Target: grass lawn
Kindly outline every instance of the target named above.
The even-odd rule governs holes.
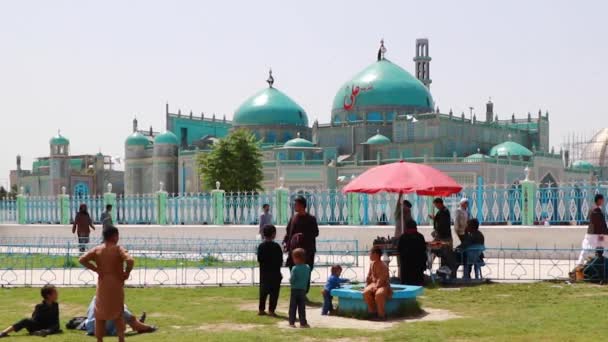
[[[461,317],[441,322],[401,323],[394,328],[379,332],[349,329],[322,329],[318,328],[286,330],[278,327],[275,319],[256,316],[255,312],[242,310],[243,304],[256,303],[258,287],[174,288],[134,288],[126,290],[127,303],[134,313],[139,314],[143,309],[148,312],[148,323],[158,325],[160,329],[156,334],[127,337],[133,341],[286,341],[317,341],[341,339],[341,341],[404,341],[408,340],[429,341],[603,341],[608,335],[608,288],[585,284],[568,285],[560,283],[537,283],[533,284],[498,284],[464,288],[457,290],[428,289],[420,300],[422,307],[447,310]],[[39,290],[28,288],[8,289],[0,289],[0,326],[6,326],[30,314],[34,304],[39,302]],[[60,305],[62,326],[70,317],[84,315],[87,305],[95,290],[91,288],[60,288]],[[45,341],[95,341],[81,332],[67,331],[63,335],[46,337]],[[21,332],[15,341],[41,341],[41,339],[25,336]],[[311,299],[320,303],[320,291],[316,288],[311,291]],[[283,288],[280,301],[286,302],[289,288]],[[254,329],[238,329],[238,327],[254,325]],[[315,307],[307,310],[320,310]]]

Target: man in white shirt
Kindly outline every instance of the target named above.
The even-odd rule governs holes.
[[[459,203],[459,207],[456,210],[454,221],[454,230],[460,241],[462,243],[468,223],[469,219],[469,215],[468,210],[469,203],[467,198],[462,198]]]

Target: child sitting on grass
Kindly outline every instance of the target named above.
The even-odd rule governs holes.
[[[331,290],[339,288],[341,284],[349,282],[350,279],[340,278],[342,271],[342,267],[339,265],[333,265],[331,268],[331,274],[328,279],[324,287],[322,292],[324,300],[322,310],[322,315],[327,315],[334,310],[332,304],[333,297],[331,295]]]
[[[280,287],[282,278],[281,269],[283,262],[283,251],[280,245],[274,241],[276,234],[276,226],[268,224],[263,227],[262,232],[264,240],[258,247],[257,252],[257,257],[260,267],[259,309],[258,315],[266,315],[265,309],[266,303],[266,298],[269,297],[269,316],[276,317],[275,313],[280,291]]]
[[[46,337],[47,335],[61,333],[59,320],[58,293],[56,288],[51,285],[45,285],[41,290],[41,295],[43,299],[42,303],[36,305],[31,318],[24,319],[9,327],[0,333],[0,338],[7,337],[10,332],[18,332],[24,328],[28,331],[30,335]]]
[[[371,263],[366,281],[367,286],[365,288],[363,292],[364,299],[368,307],[368,311],[371,316],[380,320],[386,320],[385,305],[387,300],[391,297],[392,293],[389,281],[389,271],[387,265],[381,261],[382,251],[379,247],[373,247],[370,252],[370,257]]]
[[[306,310],[305,306],[306,298],[306,293],[310,279],[310,268],[306,263],[306,253],[304,249],[300,248],[296,248],[291,253],[291,258],[295,264],[291,271],[290,281],[291,287],[291,291],[289,311],[289,326],[295,329],[296,311],[297,311],[301,329],[302,328],[309,328],[306,318]]]

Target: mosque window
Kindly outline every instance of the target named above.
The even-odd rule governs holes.
[[[304,153],[301,151],[297,151],[295,154],[295,160],[303,160],[304,158]]]
[[[396,149],[390,149],[389,152],[389,158],[392,159],[398,159],[399,157],[399,151]]]
[[[188,129],[185,127],[181,127],[180,130],[181,140],[181,144],[182,148],[184,148],[188,146]]]
[[[279,152],[277,158],[278,156],[278,160],[285,160],[285,153],[281,152]]]
[[[383,121],[382,116],[380,113],[376,112],[369,112],[371,113],[367,113],[367,121],[370,122],[381,122]]]
[[[391,121],[394,120],[395,116],[395,112],[390,112],[386,113],[386,119],[387,121]]]
[[[340,124],[341,122],[340,118],[337,116],[334,118],[334,124]]]
[[[276,134],[273,132],[268,132],[266,135],[265,142],[268,143],[275,143],[276,141]]]
[[[350,122],[354,122],[359,121],[356,113],[348,113],[347,116],[347,120]]]
[[[289,132],[285,132],[283,136],[283,141],[285,142],[292,139],[293,137],[291,133]]]

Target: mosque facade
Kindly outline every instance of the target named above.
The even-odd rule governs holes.
[[[446,172],[463,185],[494,184],[517,184],[523,177],[526,166],[532,178],[545,185],[567,182],[584,182],[597,179],[606,163],[595,165],[583,160],[570,161],[567,151],[554,151],[549,144],[549,112],[499,118],[491,100],[486,103],[485,117],[440,111],[436,106],[431,91],[429,43],[427,39],[418,39],[415,44],[414,75],[385,57],[386,49],[382,41],[374,62],[357,73],[338,89],[331,106],[331,119],[329,123],[310,122],[305,109],[277,87],[271,71],[267,80],[268,85],[244,101],[235,111],[231,121],[221,117],[170,112],[169,105],[165,108],[166,126],[161,132],[139,129],[137,120],[133,120],[133,133],[125,140],[125,160],[124,189],[126,194],[139,194],[155,192],[161,188],[171,193],[195,193],[204,191],[196,163],[198,154],[209,152],[214,142],[226,136],[232,130],[246,127],[262,141],[265,191],[284,186],[295,192],[339,188],[351,178],[376,165],[403,160],[427,164]]]
[[[70,155],[70,140],[59,132],[49,140],[50,152],[48,156],[38,158],[34,161],[31,169],[22,168],[21,156],[16,157],[16,169],[10,171],[10,183],[23,191],[24,194],[32,196],[50,196],[64,193],[77,197],[98,196],[107,191],[108,184],[112,184],[112,192],[123,193],[124,172],[113,169],[114,160],[109,156],[101,153],[94,154]]]

